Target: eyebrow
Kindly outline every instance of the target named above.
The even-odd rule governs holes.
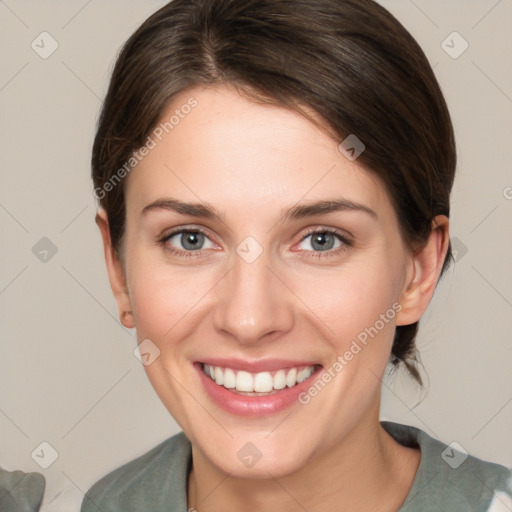
[[[336,212],[356,211],[365,213],[376,219],[378,218],[377,213],[369,207],[359,203],[344,199],[335,199],[331,200],[322,200],[304,204],[295,205],[287,209],[281,210],[282,221],[303,219],[308,217]],[[142,209],[141,214],[143,216],[152,211],[159,210],[169,210],[184,215],[218,221],[224,223],[225,217],[223,213],[219,213],[212,207],[205,203],[189,203],[173,198],[162,198],[154,201],[147,205]]]
[[[192,216],[193,217],[209,219],[224,222],[224,215],[216,212],[214,208],[204,203],[188,203],[177,199],[169,198],[162,198],[154,201],[144,207],[141,212],[141,217],[152,211],[159,210],[167,210],[175,212],[179,214]]]
[[[332,200],[322,200],[310,203],[296,205],[287,210],[281,212],[283,220],[293,220],[300,219],[316,215],[326,214],[334,212],[357,211],[368,214],[376,220],[378,217],[376,212],[370,208],[362,204],[344,199],[336,199]]]

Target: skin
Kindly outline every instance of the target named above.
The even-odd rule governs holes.
[[[396,511],[407,497],[420,461],[420,450],[401,446],[379,425],[381,381],[390,354],[395,327],[418,321],[431,300],[449,244],[448,219],[442,215],[434,219],[432,232],[425,245],[412,251],[400,234],[399,222],[385,187],[376,176],[342,155],[335,140],[296,112],[246,99],[230,86],[194,87],[177,95],[161,119],[166,119],[192,95],[199,103],[132,171],[126,184],[126,227],[122,258],[117,258],[110,242],[107,216],[101,208],[97,215],[110,280],[124,326],[136,328],[139,341],[149,338],[160,349],[160,356],[144,369],[160,398],[192,443],[193,465],[187,488],[189,506],[201,511],[294,511],[365,510]],[[191,363],[210,357],[230,357],[253,361],[272,358],[311,360],[329,368],[359,334],[378,320],[396,302],[402,309],[307,406],[297,403],[280,413],[244,419],[221,409],[206,394]],[[359,210],[333,212],[295,220],[285,219],[281,212],[297,204],[342,198],[374,210],[376,217]],[[222,220],[198,218],[164,209],[141,210],[156,200],[170,197],[188,202],[207,204],[223,215]],[[178,235],[163,244],[158,239],[178,228],[202,228],[208,236],[190,258],[170,253],[169,248],[185,250]],[[305,233],[308,227],[338,230],[351,244],[335,240],[333,248],[322,252]],[[253,263],[247,263],[235,250],[248,235],[254,238],[264,251]],[[249,469],[238,459],[237,452],[249,441],[263,454],[261,460]]]

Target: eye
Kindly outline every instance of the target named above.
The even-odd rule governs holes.
[[[307,251],[312,251],[317,253],[328,252],[329,254],[341,252],[351,245],[349,240],[335,230],[323,228],[318,229],[318,228],[308,232],[303,238],[299,245],[299,249]],[[315,254],[315,256],[322,256],[322,254]]]
[[[190,252],[197,252],[203,249],[213,248],[214,244],[202,230],[195,228],[197,229],[182,229],[174,231],[164,236],[159,242],[166,247],[168,251],[184,255],[191,255]]]
[[[158,242],[165,248],[165,250],[178,256],[188,257],[193,256],[199,257],[204,256],[201,251],[203,249],[211,249],[216,247],[204,231],[198,228],[193,229],[181,229],[173,231],[163,236]],[[299,249],[309,253],[314,257],[323,257],[326,252],[325,257],[335,255],[345,250],[352,245],[349,239],[336,231],[337,230],[322,228],[316,228],[308,232],[302,239],[299,245]]]

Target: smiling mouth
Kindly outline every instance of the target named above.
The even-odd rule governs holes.
[[[310,378],[317,370],[321,368],[321,365],[303,366],[255,373],[224,367],[215,366],[202,363],[203,373],[218,385],[236,394],[250,396],[263,396],[275,394],[287,388],[292,388],[297,385]]]

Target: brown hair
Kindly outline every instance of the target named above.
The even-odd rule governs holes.
[[[125,220],[124,181],[112,185],[112,178],[143,144],[173,97],[192,85],[229,83],[256,100],[271,102],[304,113],[301,106],[307,106],[320,116],[328,130],[341,141],[353,133],[367,146],[357,162],[379,176],[385,185],[397,212],[404,238],[412,247],[425,241],[432,228],[432,219],[439,214],[449,215],[449,198],[456,166],[455,140],[450,116],[441,90],[425,54],[411,35],[388,11],[372,0],[173,0],[148,18],[124,45],[118,57],[101,113],[92,153],[92,174],[96,195],[107,212],[113,244],[119,255],[122,244]],[[401,361],[418,383],[422,383],[417,367],[415,340],[418,323],[397,327],[390,361],[395,368]],[[442,268],[444,273],[451,259],[450,247]]]

